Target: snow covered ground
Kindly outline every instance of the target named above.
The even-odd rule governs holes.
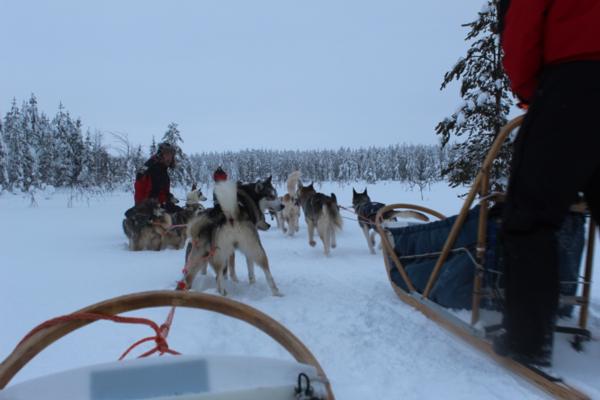
[[[304,222],[296,237],[290,238],[273,229],[261,234],[274,277],[284,297],[272,297],[261,271],[257,269],[257,283],[249,287],[242,261],[238,269],[240,284],[225,283],[231,298],[256,307],[283,323],[311,349],[329,376],[338,399],[414,399],[433,398],[488,399],[546,398],[545,394],[512,375],[399,300],[388,283],[380,250],[375,256],[369,254],[364,238],[355,221],[345,220],[345,227],[330,258],[324,256],[320,244],[314,248],[308,247]],[[49,318],[68,313],[102,300],[133,292],[173,288],[183,265],[183,251],[129,252],[121,228],[122,214],[131,202],[131,194],[120,193],[75,201],[67,208],[68,194],[59,193],[51,196],[38,196],[38,207],[29,207],[29,201],[21,196],[3,194],[0,198],[0,220],[6,228],[0,235],[2,246],[0,253],[0,359],[5,358],[32,327]],[[256,329],[225,317],[197,310],[178,309],[169,338],[171,347],[185,354],[234,354],[289,358],[285,350]],[[127,326],[100,321],[70,335],[45,350],[17,375],[13,383],[65,369],[114,360],[133,342],[150,334],[147,327]],[[465,191],[449,189],[445,184],[436,184],[420,198],[420,194],[399,183],[381,183],[367,186],[373,201],[420,203],[449,215],[458,211],[462,202],[456,195]],[[586,392],[600,399],[600,384],[596,378],[600,370],[600,261],[596,263],[590,326],[595,339],[589,346],[585,365],[571,366],[582,376],[588,374]],[[350,206],[352,187],[327,184],[319,189],[325,193],[336,192],[341,205]],[[131,313],[163,323],[168,309],[159,308]],[[197,277],[194,289],[216,294],[214,277]],[[572,353],[565,341],[558,340],[556,357]]]

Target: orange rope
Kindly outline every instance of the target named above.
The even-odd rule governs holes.
[[[33,335],[42,330],[50,328],[57,325],[73,321],[91,321],[106,320],[118,323],[139,324],[146,325],[150,327],[155,331],[156,335],[145,338],[135,343],[127,349],[119,359],[121,360],[135,347],[142,343],[153,340],[155,341],[156,345],[153,349],[139,356],[139,358],[148,356],[158,351],[161,355],[165,353],[174,354],[181,354],[169,348],[169,347],[162,329],[153,321],[145,318],[131,317],[125,317],[113,315],[106,315],[94,313],[80,312],[54,318],[44,322],[33,329],[21,340],[17,346],[19,346]]]
[[[134,343],[120,356],[119,360],[123,360],[134,348],[146,342],[153,341],[156,343],[155,347],[138,356],[138,358],[146,357],[157,352],[161,355],[166,353],[176,355],[182,354],[169,348],[167,339],[174,317],[176,306],[172,306],[167,318],[163,324],[159,326],[153,321],[145,318],[133,317],[126,317],[114,315],[108,315],[93,313],[80,312],[62,316],[51,319],[44,322],[32,329],[19,343],[17,347],[38,332],[52,327],[61,324],[73,321],[91,321],[106,320],[118,323],[139,324],[150,326],[156,334],[139,340]],[[177,283],[175,290],[189,290],[185,281],[192,259],[190,257],[182,270],[183,276]],[[213,256],[216,251],[216,247],[212,247],[207,255],[203,256],[200,260],[206,260]]]

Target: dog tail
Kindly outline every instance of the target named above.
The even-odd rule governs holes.
[[[335,229],[342,230],[343,223],[337,202],[337,199],[334,193],[331,193],[331,199],[325,202],[323,206],[323,211]]]
[[[294,171],[288,176],[287,183],[287,190],[289,195],[293,198],[295,198],[298,187],[298,184],[301,176],[301,172],[299,171]]]
[[[222,210],[227,218],[236,218],[239,212],[238,206],[237,189],[237,183],[230,181],[225,181],[223,182],[219,182],[215,185],[214,192],[217,200]]]
[[[129,238],[132,236],[132,231],[134,230],[130,227],[131,223],[130,220],[126,218],[126,219],[123,220],[122,224],[123,230],[126,236]]]

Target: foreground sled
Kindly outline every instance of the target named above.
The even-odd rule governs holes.
[[[502,195],[489,192],[488,172],[502,144],[512,130],[519,126],[523,116],[509,122],[501,131],[488,154],[459,214],[449,219],[432,209],[406,204],[394,204],[383,208],[379,211],[376,224],[382,240],[384,259],[389,280],[400,299],[418,309],[431,319],[489,355],[502,365],[520,376],[529,380],[556,397],[568,399],[588,399],[588,395],[568,383],[565,377],[560,378],[497,355],[492,350],[491,341],[500,329],[503,288],[501,252],[496,237],[502,200]],[[573,209],[559,234],[561,274],[561,304],[558,315],[570,315],[574,307],[578,307],[578,322],[569,326],[557,326],[556,331],[572,335],[572,346],[580,351],[592,337],[587,327],[595,228],[595,223],[589,218],[587,252],[583,277],[579,273],[580,260],[584,245],[585,208]],[[382,220],[383,213],[402,209],[415,210],[435,216],[440,221],[404,227],[385,227]],[[479,195],[479,205],[470,209],[477,195]],[[471,310],[470,318],[465,318],[465,312],[459,309]],[[489,203],[492,199],[496,205],[490,210]]]
[[[313,355],[290,331],[260,311],[240,303],[217,296],[179,291],[158,291],[128,295],[105,301],[81,310],[65,318],[63,322],[40,330],[25,339],[15,349],[0,365],[0,400],[42,399],[88,399],[92,400],[125,399],[239,400],[244,399],[254,400],[334,399],[327,377]],[[244,321],[265,332],[286,349],[297,361],[287,361],[254,357],[214,356],[209,357],[181,356],[140,359],[104,364],[72,370],[35,379],[5,388],[17,372],[47,346],[69,333],[90,323],[90,320],[80,319],[75,316],[91,315],[114,316],[121,313],[144,308],[176,305],[181,307],[198,308],[219,313]]]

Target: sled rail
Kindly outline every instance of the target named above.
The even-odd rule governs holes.
[[[108,315],[115,315],[126,312],[153,307],[174,306],[201,309],[211,311],[241,320],[257,328],[267,334],[283,347],[294,357],[297,362],[307,364],[315,367],[326,388],[328,400],[335,400],[328,378],[317,360],[307,347],[291,332],[282,325],[267,315],[252,307],[223,297],[199,293],[176,291],[149,291],[117,297],[87,307],[75,313],[94,313]],[[15,375],[33,358],[52,343],[72,332],[91,323],[93,321],[71,320],[37,332],[17,346],[13,351],[0,365],[0,390],[5,388]]]

